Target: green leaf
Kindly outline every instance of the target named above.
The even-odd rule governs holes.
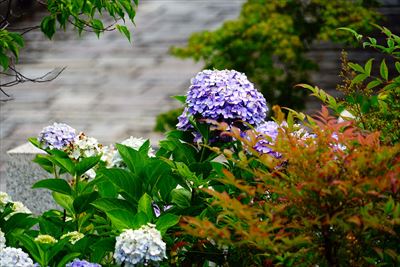
[[[137,218],[136,218],[134,213],[124,209],[114,209],[106,212],[106,213],[108,217],[111,221],[113,225],[117,230],[121,231],[125,229],[127,229],[136,228],[137,224]]]
[[[80,176],[95,166],[100,160],[101,156],[94,156],[96,157],[91,157],[83,158],[75,167],[76,175],[79,176]]]
[[[156,228],[160,231],[163,236],[169,228],[176,225],[180,220],[180,216],[179,216],[172,214],[168,213],[159,217],[156,223]]]
[[[57,267],[65,267],[67,263],[71,262],[72,261],[76,258],[77,258],[82,254],[78,252],[73,252],[71,253],[70,253],[64,256],[57,265]]]
[[[99,241],[93,244],[90,248],[92,252],[92,257],[93,257],[92,261],[95,262],[101,262],[102,258],[103,259],[107,252],[111,252],[114,251],[115,243],[115,237],[102,237]]]
[[[387,81],[388,79],[388,70],[387,66],[385,62],[385,59],[383,59],[380,66],[380,74],[383,79]]]
[[[16,237],[29,252],[29,253],[33,258],[35,261],[41,263],[41,258],[38,245],[32,239],[32,238],[25,234],[19,234],[21,235],[17,235]]]
[[[74,163],[68,156],[65,152],[57,150],[50,150],[49,153],[53,155],[54,155],[54,163],[55,163],[59,166],[64,169],[70,174],[73,176],[75,176],[75,165]]]
[[[365,73],[369,76],[371,75],[372,63],[372,62],[374,59],[372,58],[370,59],[369,59],[365,65]]]
[[[90,22],[92,29],[93,27],[93,31],[96,33],[97,37],[99,37],[101,32],[104,31],[104,27],[102,21],[101,21],[98,19],[94,19]]]
[[[52,161],[50,160],[48,155],[37,154],[34,160],[32,161],[40,165],[41,169],[42,168],[49,173],[53,174],[54,172],[54,166]]]
[[[120,33],[121,33],[127,38],[130,43],[131,40],[131,36],[130,32],[126,26],[120,25],[116,25],[116,27]]]
[[[102,211],[106,212],[114,209],[118,209],[132,211],[132,212],[136,211],[136,207],[132,206],[132,204],[126,200],[122,199],[110,198],[99,198],[92,203],[90,204]]]
[[[374,81],[369,82],[367,86],[367,89],[371,89],[381,84],[382,83],[378,80],[374,80]]]
[[[130,170],[134,173],[138,175],[140,175],[142,171],[145,167],[145,162],[148,157],[147,155],[143,155],[143,153],[132,148],[124,145],[119,144],[115,144],[124,162]]]
[[[143,212],[145,215],[146,213],[147,218],[151,219],[154,217],[154,213],[152,203],[152,198],[146,193],[144,193],[142,197],[139,199],[138,206],[138,213]]]
[[[52,193],[54,199],[56,202],[58,204],[71,214],[74,214],[73,201],[74,201],[72,197],[71,196],[55,192]]]
[[[187,97],[184,95],[176,95],[178,96],[173,96],[171,97],[179,101],[180,103],[185,104],[186,100]]]
[[[358,84],[365,80],[368,76],[369,75],[363,74],[357,74],[359,75],[355,76],[351,83],[351,85],[356,84]]]
[[[31,187],[34,188],[44,188],[52,190],[52,191],[67,195],[71,195],[72,193],[72,191],[70,185],[63,179],[45,179],[37,182]]]
[[[85,194],[83,194],[79,196],[74,200],[73,205],[75,212],[78,214],[83,212],[90,208],[90,204],[94,201],[99,197],[99,193],[97,191],[93,191],[93,192]]]
[[[17,229],[29,229],[37,223],[38,223],[38,219],[34,218],[31,214],[20,213],[16,213],[11,216],[5,222],[1,227],[3,232],[7,234],[11,231],[15,231]]]
[[[400,62],[396,62],[395,65],[397,72],[400,73]]]
[[[4,72],[5,71],[8,69],[9,65],[9,57],[4,54],[0,51],[0,64],[2,67]]]
[[[42,21],[40,26],[43,33],[50,39],[52,38],[56,30],[56,19],[52,16],[46,16]]]
[[[358,72],[363,73],[365,72],[362,66],[358,64],[354,63],[350,63],[352,62],[348,63],[349,67]]]
[[[38,148],[43,150],[41,147],[39,140],[38,141],[37,137],[32,137],[28,138],[28,141],[33,145]]]
[[[133,200],[138,201],[142,194],[142,185],[138,176],[134,175],[133,173],[126,170],[116,168],[106,169],[105,168],[98,171],[98,174],[104,175],[105,179],[106,178],[116,186],[118,187],[120,191],[124,192]]]
[[[191,192],[183,188],[178,188],[180,189],[176,189],[172,190],[171,194],[172,200],[171,202],[175,204],[180,208],[186,208],[190,207],[191,199]]]

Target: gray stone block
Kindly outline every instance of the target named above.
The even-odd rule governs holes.
[[[21,201],[35,214],[40,214],[49,209],[55,209],[59,208],[54,202],[49,190],[43,189],[32,189],[32,185],[38,181],[47,178],[51,178],[51,175],[39,167],[40,166],[32,161],[38,153],[45,153],[29,143],[26,143],[7,152],[9,158],[5,178],[6,182],[5,191],[12,197],[13,201]]]

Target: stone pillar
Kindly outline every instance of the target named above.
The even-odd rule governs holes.
[[[37,181],[48,178],[53,178],[51,174],[45,171],[37,164],[32,161],[38,153],[44,154],[44,152],[35,147],[31,143],[26,143],[7,152],[8,156],[7,170],[5,177],[5,191],[12,197],[13,201],[21,201],[35,214],[40,214],[49,209],[56,209],[57,207],[51,195],[50,190],[44,189],[32,189],[32,185]]]

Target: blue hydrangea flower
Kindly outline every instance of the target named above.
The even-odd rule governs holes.
[[[239,120],[243,121],[255,126],[261,123],[266,116],[268,109],[265,99],[262,94],[255,89],[253,84],[248,80],[245,74],[232,70],[203,70],[196,75],[191,81],[191,85],[188,92],[184,111],[179,118],[179,122],[177,128],[183,130],[187,130],[191,128],[188,117],[193,116],[197,118],[210,119],[220,121],[231,122]]]
[[[117,264],[127,267],[132,267],[137,266],[140,264],[151,264],[158,265],[159,262],[167,258],[166,253],[166,243],[162,239],[161,233],[157,230],[153,224],[147,224],[136,230],[128,229],[123,231],[116,239],[114,258]]]
[[[76,136],[76,132],[73,128],[66,124],[62,123],[55,123],[52,125],[48,126],[43,129],[39,135],[38,140],[42,145],[43,148],[58,149],[63,149],[73,142]]]
[[[275,157],[280,157],[279,153],[273,151],[268,145],[271,145],[276,139],[278,135],[280,126],[275,122],[273,121],[267,121],[262,124],[255,129],[260,135],[258,137],[258,141],[254,147],[255,150],[262,154],[269,154],[274,156]],[[269,140],[265,137],[268,136],[270,140]]]
[[[73,261],[67,264],[66,263],[66,267],[101,267],[101,265],[96,263],[91,263],[85,260],[75,259]]]
[[[0,267],[18,266],[23,267],[30,267],[34,266],[34,264],[32,260],[27,253],[26,253],[20,248],[6,247],[0,251]]]

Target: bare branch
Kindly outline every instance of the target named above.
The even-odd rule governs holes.
[[[13,66],[9,66],[9,68],[10,72],[0,72],[0,75],[3,76],[13,77],[13,79],[3,83],[0,82],[0,92],[8,98],[4,99],[0,99],[0,102],[8,101],[13,99],[12,96],[7,93],[3,88],[11,87],[20,84],[27,82],[37,83],[41,83],[53,81],[55,79],[60,76],[60,74],[67,68],[65,67],[61,68],[60,70],[54,69],[51,71],[39,77],[31,78],[24,75],[20,72]]]

